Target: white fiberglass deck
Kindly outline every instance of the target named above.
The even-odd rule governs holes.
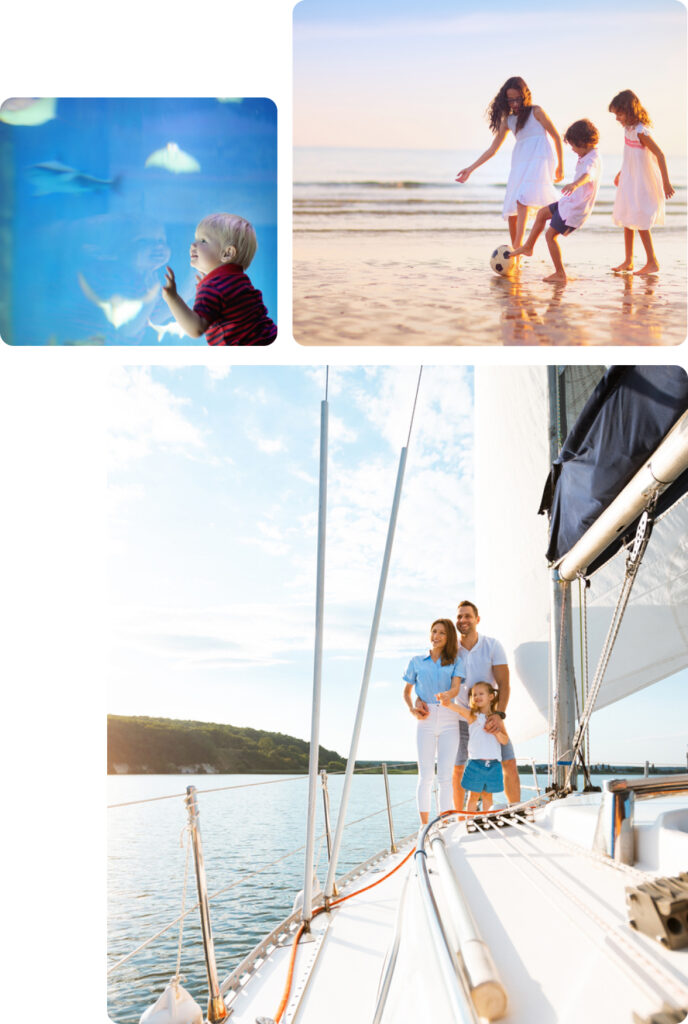
[[[667,1006],[688,1008],[688,949],[671,952],[655,941],[633,931],[628,925],[624,890],[657,874],[676,874],[688,861],[688,810],[682,797],[653,801],[651,811],[639,803],[636,828],[643,869],[618,867],[602,855],[590,855],[600,801],[599,793],[556,801],[537,813],[534,825],[516,825],[469,834],[463,822],[440,829],[453,869],[508,994],[506,1024],[632,1024],[634,1012],[642,1020]],[[398,960],[381,1024],[431,1020],[436,1024],[455,1021],[442,980],[412,859],[379,886],[314,919],[313,940],[299,946],[291,997],[282,1021],[286,1024],[365,1024],[372,1023],[384,961],[393,943],[400,899],[407,876]],[[286,978],[290,944],[274,949],[232,1002],[232,1020],[246,1024],[275,1016]],[[345,892],[357,890],[380,878],[400,861],[408,847],[401,853],[382,861],[350,884]],[[428,847],[428,867],[436,901],[441,911],[447,907],[433,855]]]

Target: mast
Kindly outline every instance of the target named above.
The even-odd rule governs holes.
[[[553,689],[554,739],[552,766],[555,786],[560,787],[565,783],[567,769],[571,756],[575,731],[575,686],[572,637],[572,623],[570,582],[562,578],[556,569],[552,569],[550,585],[550,671]],[[560,367],[549,365],[548,371],[550,464],[554,462],[558,455],[566,430],[565,390],[560,382]],[[576,785],[575,770],[571,776],[572,786]]]
[[[309,789],[302,921],[309,932],[312,915],[312,891],[315,833],[315,810],[318,772],[320,707],[322,668],[326,523],[328,431],[328,407],[327,394],[328,372],[326,372],[326,394],[321,406],[318,541],[316,599],[316,619],[310,747],[309,752]]]
[[[394,494],[380,576],[374,613],[370,631],[368,647],[359,696],[359,700],[347,763],[336,829],[325,888],[325,905],[328,909],[334,891],[337,865],[345,823],[352,777],[355,767],[356,758],[376,644],[399,509],[408,451],[420,386],[422,371],[422,366],[419,371],[414,400],[410,420],[406,446],[401,449]]]

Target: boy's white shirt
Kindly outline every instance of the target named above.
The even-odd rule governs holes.
[[[590,214],[598,192],[602,167],[601,158],[598,149],[594,148],[578,160],[574,175],[574,182],[587,174],[591,180],[578,188],[570,195],[562,195],[558,204],[558,211],[562,219],[568,226],[576,228],[581,226]]]

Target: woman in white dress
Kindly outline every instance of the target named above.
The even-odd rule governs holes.
[[[510,130],[516,138],[502,214],[508,221],[512,245],[516,248],[522,244],[530,209],[549,205],[559,197],[552,183],[563,180],[563,153],[560,135],[542,108],[532,104],[531,92],[521,77],[511,77],[503,85],[491,103],[487,112],[490,128],[495,136],[491,146],[472,164],[458,172],[455,181],[465,183],[474,170],[489,160],[500,148]]]
[[[624,128],[624,151],[621,171],[613,179],[617,190],[612,216],[614,223],[624,228],[625,260],[612,270],[620,272],[631,272],[633,268],[634,231],[638,230],[646,255],[646,265],[634,273],[644,275],[658,272],[659,266],[654,249],[650,228],[664,223],[665,197],[670,198],[675,192],[669,180],[665,156],[649,134],[650,118],[634,92],[625,90],[615,96],[609,106],[609,111],[615,114],[617,122]]]

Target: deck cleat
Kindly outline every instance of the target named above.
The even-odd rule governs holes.
[[[629,916],[629,923],[631,927],[655,939],[664,946],[673,950],[688,947],[688,873],[683,872],[679,875],[669,878],[660,878],[625,890]]]

